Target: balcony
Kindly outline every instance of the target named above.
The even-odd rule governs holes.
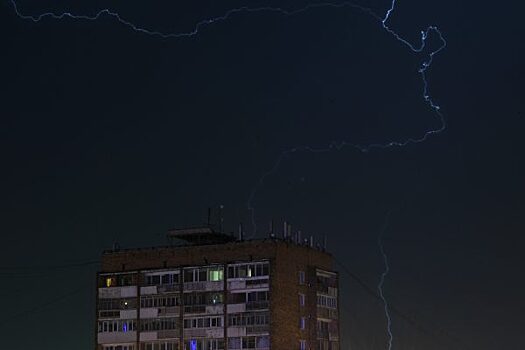
[[[98,333],[98,338],[97,336],[98,344],[119,343],[132,342],[136,341],[137,335],[138,334],[134,331],[131,331],[127,332],[114,332]]]
[[[231,326],[227,328],[227,336],[231,338],[232,337],[237,337],[246,336],[246,327],[240,326]]]
[[[222,281],[210,281],[206,282],[185,282],[184,285],[184,291],[222,291],[224,286],[224,282]]]
[[[98,314],[99,319],[120,318],[120,310],[102,310],[104,311],[99,311]]]
[[[103,288],[99,288],[98,293],[98,297],[101,299],[107,299],[128,298],[137,297],[137,286],[127,286],[125,287],[115,287]]]
[[[158,315],[161,316],[170,316],[179,315],[180,313],[180,307],[178,306],[175,306],[171,307],[166,307],[158,308]]]
[[[246,303],[246,309],[247,311],[256,310],[261,310],[268,309],[269,307],[269,301],[252,301]]]
[[[270,326],[268,325],[257,325],[255,326],[246,326],[246,335],[251,335],[264,334],[269,333],[270,329]]]
[[[317,309],[317,316],[318,318],[329,319],[338,319],[338,314],[336,309],[329,309],[324,307],[318,306]]]
[[[199,314],[206,313],[206,305],[185,305],[184,308],[184,313],[187,314]]]
[[[157,332],[157,338],[160,339],[171,339],[178,338],[180,337],[180,333],[179,330],[161,330]]]
[[[170,284],[166,285],[161,285],[157,287],[158,294],[159,293],[163,293],[178,292],[180,291],[180,285],[178,284]]]
[[[196,328],[194,329],[184,329],[184,337],[187,338],[202,337],[206,337],[207,333],[207,329],[201,328]]]
[[[157,318],[159,313],[159,309],[157,308],[141,308],[140,311],[140,318],[142,319],[153,318]]]
[[[141,295],[153,295],[158,294],[157,286],[148,286],[146,287],[141,287],[140,290]]]
[[[214,315],[219,314],[223,314],[224,306],[223,304],[216,304],[214,305],[207,305],[205,308],[206,315],[207,314],[212,314]]]
[[[227,307],[227,313],[241,313],[246,311],[246,304],[244,303],[240,303],[236,304],[228,304]]]
[[[250,289],[253,288],[269,288],[269,279],[267,278],[247,278],[243,279],[239,279],[233,280],[228,282],[228,290]]]

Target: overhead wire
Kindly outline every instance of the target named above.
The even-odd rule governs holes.
[[[431,337],[442,344],[444,342],[443,337],[448,338],[449,342],[446,342],[448,345],[450,341],[459,347],[457,348],[465,350],[469,348],[460,340],[443,330],[439,330],[439,332],[424,325],[413,317],[396,306],[389,304],[389,310],[412,326],[421,333]],[[341,267],[343,272],[358,284],[365,292],[379,302],[383,301],[380,295],[375,289],[371,287],[359,276],[353,272],[334,256],[333,258],[336,263]]]

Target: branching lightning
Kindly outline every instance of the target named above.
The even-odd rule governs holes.
[[[377,288],[380,296],[383,302],[385,315],[387,322],[388,344],[388,350],[392,349],[393,342],[392,321],[389,305],[386,298],[384,294],[384,287],[385,279],[389,273],[390,269],[388,258],[384,249],[383,240],[382,238],[386,230],[388,225],[389,213],[388,213],[382,230],[378,238],[378,244],[383,260],[385,268],[381,275],[379,283]]]
[[[385,142],[366,144],[357,144],[345,141],[332,142],[325,148],[313,148],[309,146],[299,146],[283,151],[276,160],[272,168],[261,176],[249,196],[247,206],[251,219],[253,236],[257,233],[257,229],[253,202],[257,192],[267,177],[275,173],[278,169],[284,158],[297,152],[308,152],[319,153],[342,149],[346,147],[352,147],[362,152],[367,152],[374,149],[385,149],[395,147],[401,147],[426,141],[430,136],[441,133],[447,127],[444,117],[440,111],[440,106],[435,103],[428,92],[428,82],[426,74],[433,62],[435,56],[445,48],[447,43],[439,29],[435,26],[430,26],[425,30],[421,32],[421,39],[418,45],[412,44],[388,26],[388,22],[395,9],[397,0],[392,0],[389,7],[384,16],[378,15],[371,9],[349,1],[345,1],[336,3],[326,2],[310,3],[299,9],[289,10],[279,7],[241,7],[228,10],[223,15],[199,21],[194,26],[192,30],[184,32],[163,32],[139,26],[125,19],[117,12],[107,9],[99,10],[95,15],[79,15],[68,12],[59,13],[47,12],[37,15],[28,15],[21,12],[15,0],[10,0],[16,15],[23,19],[38,22],[48,19],[61,20],[66,19],[96,21],[105,16],[111,18],[135,31],[140,33],[165,39],[176,38],[185,38],[197,36],[205,27],[229,20],[236,15],[259,13],[272,13],[287,16],[297,15],[307,11],[322,8],[342,8],[347,7],[356,9],[371,16],[379,22],[383,29],[417,55],[425,50],[427,40],[431,34],[437,35],[441,44],[437,49],[430,52],[427,59],[423,61],[418,71],[423,84],[422,94],[425,101],[436,114],[440,122],[440,128],[428,130],[418,137],[413,137],[403,140],[394,140]]]
[[[438,36],[441,45],[435,50],[430,52],[427,59],[423,61],[418,71],[423,83],[423,98],[438,117],[440,122],[440,128],[428,130],[421,136],[400,141],[392,141],[380,143],[373,143],[364,145],[352,143],[346,141],[329,143],[328,147],[322,148],[313,148],[309,146],[296,147],[283,151],[277,159],[272,168],[261,176],[250,194],[247,205],[249,211],[251,215],[252,231],[253,237],[257,232],[257,227],[255,217],[255,209],[253,205],[253,201],[258,190],[264,183],[265,179],[276,172],[284,158],[294,153],[303,151],[314,153],[321,153],[335,150],[338,151],[346,147],[351,147],[357,149],[362,152],[367,152],[374,149],[385,149],[395,147],[402,147],[426,141],[429,137],[440,133],[446,129],[446,122],[443,115],[440,110],[440,106],[433,101],[428,91],[427,71],[431,66],[436,55],[446,48],[447,43],[441,31],[435,26],[429,26],[425,31],[421,31],[421,39],[418,47],[402,37],[388,26],[388,21],[394,10],[396,5],[396,0],[392,0],[391,5],[383,18],[377,15],[371,9],[358,6],[352,3],[347,2],[339,4],[338,7],[348,5],[359,9],[380,21],[382,28],[407,47],[414,53],[421,53],[426,47],[426,41],[432,33]],[[325,6],[336,6],[331,4]],[[317,7],[323,6],[318,4]]]
[[[47,12],[37,15],[28,15],[21,12],[15,0],[9,0],[17,16],[22,19],[34,22],[40,22],[46,19],[62,20],[66,19],[92,21],[96,21],[104,17],[108,17],[129,28],[134,31],[163,39],[188,38],[195,37],[207,27],[224,22],[238,15],[260,13],[271,13],[284,16],[291,16],[319,8],[353,8],[373,17],[383,29],[415,54],[421,54],[427,47],[427,39],[432,35],[436,35],[441,45],[436,49],[428,53],[427,57],[421,64],[418,71],[422,81],[422,96],[424,100],[439,119],[441,125],[437,128],[425,131],[422,135],[406,139],[366,144],[358,144],[345,141],[339,142],[332,142],[323,148],[314,148],[306,145],[292,148],[285,150],[280,154],[271,168],[261,176],[250,193],[247,204],[252,224],[252,237],[257,233],[255,210],[253,203],[258,190],[263,186],[265,180],[276,172],[285,158],[299,152],[321,153],[340,150],[346,147],[354,148],[362,152],[366,152],[376,149],[387,149],[395,147],[402,147],[423,142],[432,136],[440,133],[445,130],[447,125],[439,105],[435,103],[429,93],[429,87],[427,73],[433,62],[436,55],[446,48],[447,42],[438,27],[432,26],[421,32],[419,44],[413,44],[389,27],[388,22],[395,10],[397,0],[391,0],[390,6],[382,17],[369,8],[347,1],[335,3],[328,2],[310,3],[299,9],[289,10],[279,7],[241,7],[228,10],[223,15],[198,21],[191,30],[183,32],[162,32],[157,30],[145,28],[123,18],[119,13],[109,9],[103,9],[92,15],[79,15],[68,12],[59,13]],[[390,270],[388,259],[384,249],[382,238],[388,224],[388,214],[384,227],[378,238],[379,247],[384,261],[385,269],[382,274],[377,288],[383,303],[387,321],[388,343],[388,350],[392,349],[393,340],[392,323],[389,306],[383,290],[385,280]]]
[[[428,92],[428,82],[426,74],[433,62],[435,56],[445,48],[447,43],[439,29],[434,26],[429,26],[425,31],[421,31],[421,39],[418,46],[411,43],[389,27],[387,23],[395,9],[396,0],[392,0],[389,8],[383,17],[378,15],[370,9],[348,1],[337,3],[320,2],[308,4],[301,8],[294,10],[288,10],[278,7],[240,7],[229,10],[221,16],[210,18],[197,22],[192,30],[186,32],[166,33],[141,27],[121,17],[118,13],[108,9],[99,10],[95,15],[79,15],[68,12],[59,13],[49,12],[38,15],[26,15],[21,13],[15,0],[10,0],[16,14],[23,19],[39,22],[47,18],[58,20],[66,19],[85,20],[95,21],[104,16],[108,16],[137,32],[165,39],[191,37],[198,35],[204,27],[221,22],[226,21],[235,15],[245,13],[271,12],[287,16],[296,15],[313,9],[327,7],[337,8],[350,7],[361,11],[371,16],[380,22],[382,28],[415,53],[421,53],[426,47],[426,41],[432,33],[437,35],[442,44],[435,50],[430,52],[427,59],[423,61],[418,71],[423,83],[423,98],[440,119],[440,127],[426,131],[422,136],[409,138],[405,140],[366,144],[357,144],[345,141],[339,142],[331,142],[326,148],[313,148],[309,146],[299,146],[283,151],[275,162],[272,168],[261,176],[249,196],[247,206],[251,216],[253,235],[258,231],[255,220],[255,209],[253,205],[253,201],[258,190],[263,184],[266,178],[276,172],[283,159],[292,154],[303,151],[316,153],[320,153],[343,149],[345,147],[353,147],[362,152],[367,152],[373,149],[385,149],[393,147],[401,147],[426,141],[429,137],[445,130],[446,124],[444,117],[440,111],[440,106],[434,102]]]

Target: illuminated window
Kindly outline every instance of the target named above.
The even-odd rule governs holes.
[[[306,340],[300,340],[300,350],[306,350]]]
[[[300,329],[303,330],[306,328],[306,319],[305,317],[301,317],[300,320]]]
[[[106,282],[106,287],[111,287],[115,285],[115,279],[110,277],[108,277],[107,279],[106,277],[105,284]]]
[[[209,281],[222,281],[223,279],[223,270],[221,269],[212,269],[214,270],[209,270]]]

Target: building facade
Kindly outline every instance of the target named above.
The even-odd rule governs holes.
[[[98,275],[96,318],[96,350],[291,350],[339,350],[338,274],[333,271],[331,255],[305,242],[300,244],[291,239],[235,240],[230,236],[213,233],[210,229],[172,231],[173,235],[186,241],[188,245],[112,251],[105,252],[102,257],[101,271]]]

